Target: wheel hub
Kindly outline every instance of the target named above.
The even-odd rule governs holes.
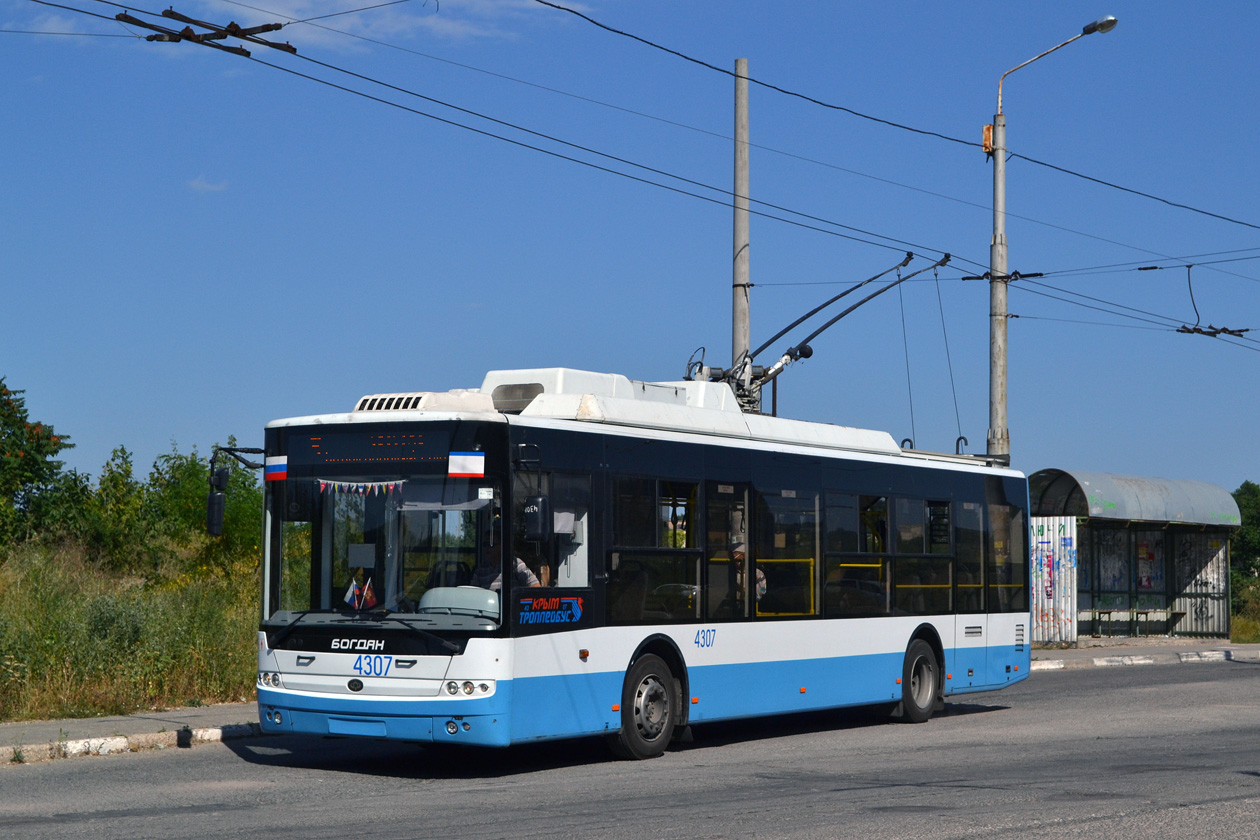
[[[669,717],[668,695],[665,687],[657,677],[649,676],[640,685],[636,693],[634,709],[636,727],[645,739],[652,740],[660,736],[664,729]]]

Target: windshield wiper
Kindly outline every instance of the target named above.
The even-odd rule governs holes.
[[[336,620],[335,623],[342,623],[375,620],[385,620],[397,622],[421,637],[439,644],[446,649],[456,653],[460,651],[459,646],[439,636],[412,623],[415,619],[407,619],[392,615],[387,611],[381,614],[367,614],[354,618]]]
[[[303,610],[298,613],[290,622],[278,630],[273,637],[269,637],[269,646],[273,649],[277,648],[279,644],[291,634],[300,620],[314,610]]]

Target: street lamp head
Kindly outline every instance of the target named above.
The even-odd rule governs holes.
[[[1095,32],[1106,33],[1115,28],[1118,22],[1117,17],[1108,15],[1085,26],[1082,31],[1082,35],[1092,34]]]

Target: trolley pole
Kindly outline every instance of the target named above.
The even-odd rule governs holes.
[[[749,243],[750,237],[749,218],[749,174],[748,65],[747,59],[740,58],[735,63],[735,125],[733,219],[733,278],[732,369],[738,371],[744,388],[748,389],[751,379],[751,364],[747,357],[750,350],[750,282]]]

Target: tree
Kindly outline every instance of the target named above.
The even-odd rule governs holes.
[[[57,434],[51,425],[31,421],[21,394],[26,392],[7,388],[4,377],[0,377],[0,541],[10,541],[22,533],[22,520],[34,497],[40,490],[54,484],[64,464],[54,458],[58,453],[73,446],[67,436]]]
[[[1252,576],[1260,574],[1260,486],[1250,481],[1244,481],[1240,487],[1232,494],[1239,508],[1241,519],[1241,526],[1231,537],[1231,559],[1233,567],[1242,573]]]
[[[1239,613],[1257,593],[1257,577],[1260,573],[1260,485],[1245,480],[1240,487],[1232,494],[1240,510],[1241,527],[1230,536],[1230,545],[1232,605],[1234,613]]]

